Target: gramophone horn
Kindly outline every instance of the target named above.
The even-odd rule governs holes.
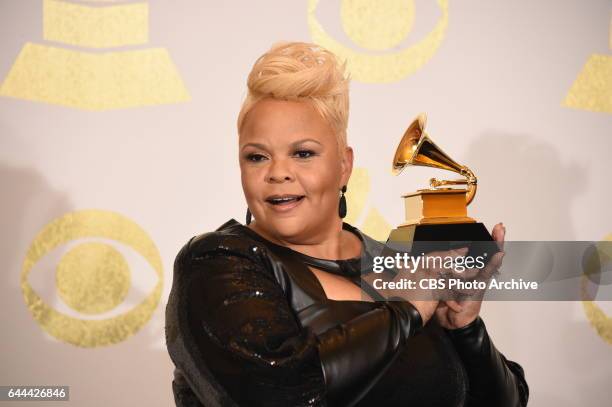
[[[466,177],[466,180],[438,180],[433,177],[430,181],[430,185],[433,189],[443,185],[467,185],[467,191],[466,200],[468,204],[472,201],[476,192],[476,178],[472,171],[467,167],[456,162],[434,143],[424,130],[426,122],[426,115],[422,112],[411,124],[404,134],[396,150],[392,165],[392,173],[397,176],[407,165],[425,166],[452,171]]]
[[[404,134],[396,150],[393,160],[392,171],[393,175],[397,175],[404,169],[406,165],[410,164],[414,156],[426,124],[426,116],[423,112],[413,121]]]

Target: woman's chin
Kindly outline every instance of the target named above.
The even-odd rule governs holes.
[[[275,234],[280,237],[289,238],[299,235],[305,230],[308,225],[308,223],[303,216],[275,216],[273,215],[267,219],[269,220],[267,227]]]

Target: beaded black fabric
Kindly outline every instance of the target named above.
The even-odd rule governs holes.
[[[439,326],[433,317],[424,327],[418,312],[410,303],[402,301],[339,301],[329,299],[308,265],[341,275],[359,285],[359,275],[369,268],[370,250],[380,244],[346,223],[342,226],[358,236],[363,244],[363,255],[359,258],[335,261],[313,258],[268,241],[247,227],[232,219],[215,231],[194,237],[178,253],[174,266],[173,284],[166,311],[166,341],[170,356],[176,367],[172,388],[177,406],[526,406],[529,391],[521,365],[507,359],[494,347],[481,318],[460,329],[449,331]]]

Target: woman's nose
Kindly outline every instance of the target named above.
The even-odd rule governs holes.
[[[285,160],[273,160],[269,167],[269,171],[267,175],[267,181],[273,183],[278,183],[288,181],[292,181],[293,177],[291,173]]]

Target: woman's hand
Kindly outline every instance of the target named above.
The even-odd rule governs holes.
[[[435,267],[429,268],[420,268],[413,273],[409,273],[408,279],[412,279],[415,283],[415,289],[404,291],[407,296],[407,300],[419,311],[424,325],[435,315],[436,311],[443,303],[438,300],[439,294],[434,290],[420,288],[420,281],[424,279],[437,278],[443,275],[445,271],[443,268]],[[453,258],[462,257],[467,254],[467,248],[463,248],[446,251],[441,251],[431,252],[427,254],[428,257],[439,258]],[[404,273],[400,273],[399,277],[404,277]]]
[[[367,283],[376,289],[379,294],[388,299],[398,299],[408,301],[416,308],[420,315],[424,326],[433,316],[440,303],[438,299],[440,295],[436,289],[422,288],[420,284],[420,280],[425,280],[438,278],[444,275],[447,271],[437,263],[431,262],[436,266],[428,267],[422,265],[431,263],[424,261],[414,270],[403,268],[395,269],[396,275],[390,280],[396,283],[404,280],[409,281],[414,285],[409,289],[390,289],[380,288],[375,284],[374,280],[380,278],[382,275],[372,273],[362,277],[363,282]],[[451,258],[463,257],[467,254],[468,248],[462,248],[445,251],[441,251],[429,252],[426,257],[442,258],[446,259]],[[384,280],[388,281],[389,277]]]
[[[457,301],[453,300],[445,301],[441,301],[435,311],[435,315],[439,324],[446,329],[457,329],[465,326],[474,321],[479,314],[482,303],[483,291],[480,300],[473,300]],[[501,266],[504,254],[503,249],[505,234],[505,228],[502,223],[497,223],[492,230],[492,237],[497,243],[500,251],[493,256],[485,268],[479,271],[488,280]]]

